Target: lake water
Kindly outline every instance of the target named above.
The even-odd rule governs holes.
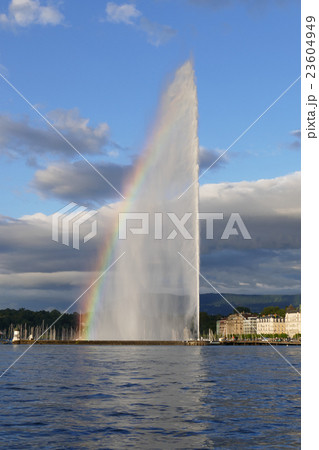
[[[300,376],[270,347],[217,346],[205,347],[163,346],[51,346],[35,346],[0,379],[0,447],[14,449],[76,449],[80,448],[95,449],[143,448],[150,449],[193,449],[197,448],[220,449],[279,449],[300,448]],[[1,373],[25,350],[26,346],[0,345]],[[300,347],[276,347],[299,371],[300,367]]]

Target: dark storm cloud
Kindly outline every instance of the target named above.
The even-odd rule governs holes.
[[[21,155],[25,155],[29,158],[47,153],[51,153],[72,159],[78,154],[51,128],[39,119],[39,124],[35,125],[26,117],[18,119],[2,114],[0,117],[0,152],[16,158]],[[89,120],[81,117],[78,110],[75,108],[70,110],[57,109],[47,114],[49,120],[70,142],[79,152],[86,154],[101,154],[108,141],[109,128],[106,123],[100,123],[95,127],[89,126]]]
[[[224,220],[214,222],[214,240],[205,240],[205,227],[202,228],[201,251],[201,271],[217,289],[223,292],[246,293],[297,293],[300,288],[300,173],[295,173],[269,180],[260,180],[253,182],[225,183],[202,186],[200,190],[200,211],[205,212],[224,212]],[[51,217],[40,213],[18,219],[4,217],[0,218],[0,251],[2,255],[0,266],[0,301],[3,308],[12,305],[38,308],[67,307],[91,282],[95,275],[96,265],[101,249],[105,247],[109,233],[114,227],[120,203],[114,203],[99,209],[97,216],[98,226],[98,235],[90,241],[80,246],[79,251],[53,241],[51,234]],[[221,235],[232,212],[239,212],[252,238],[251,240],[244,240],[241,235],[231,237],[227,240],[221,240]],[[207,292],[213,290],[203,282],[202,289]],[[83,234],[91,230],[88,224]]]
[[[255,182],[247,182],[211,184],[202,186],[200,190],[200,211],[208,213],[223,213],[223,220],[214,220],[214,239],[209,240],[205,239],[206,228],[205,223],[201,221],[201,253],[208,253],[215,249],[228,248],[243,249],[263,248],[282,249],[300,249],[300,173],[297,172],[289,175],[272,179],[259,180]],[[244,240],[239,230],[239,236],[231,236],[226,240],[220,239],[232,213],[238,213],[251,236],[250,240]]]
[[[92,206],[102,204],[109,200],[120,200],[119,194],[84,161],[78,161],[70,163],[52,163],[47,168],[38,170],[35,175],[31,185],[41,196],[58,198],[68,201],[73,201]],[[133,158],[132,165],[123,165],[108,163],[95,163],[94,166],[118,191],[122,193],[124,184],[127,179],[134,170],[134,166],[137,162],[137,158]],[[208,150],[200,146],[200,170],[204,170],[217,160],[222,151],[218,150]],[[212,171],[226,163],[226,157],[221,157],[212,168]]]
[[[205,238],[206,232],[205,224],[201,223],[201,253],[204,254],[215,250],[224,248],[241,249],[271,248],[278,249],[293,249],[300,248],[300,218],[292,216],[290,217],[281,217],[276,215],[270,216],[266,214],[259,216],[248,216],[244,211],[240,212],[240,208],[236,209],[239,214],[252,239],[244,239],[238,227],[235,222],[234,228],[238,230],[238,235],[232,235],[226,240],[220,239],[231,216],[225,212],[223,220],[214,220],[214,239],[208,240]]]
[[[278,250],[299,249],[300,245],[300,172],[268,180],[259,180],[255,182],[224,183],[203,186],[200,191],[200,212],[220,212],[224,214],[224,220],[214,220],[214,239],[210,240],[205,239],[205,227],[202,228],[201,251],[202,255],[210,254],[217,250],[243,250],[264,249]],[[97,218],[99,231],[97,237],[85,244],[80,252],[52,241],[51,234],[51,217],[40,213],[18,219],[2,217],[0,221],[0,250],[3,256],[0,268],[0,273],[21,272],[45,272],[89,270],[90,265],[117,217],[117,212],[120,207],[120,202],[99,208]],[[232,212],[238,212],[251,235],[252,240],[244,240],[241,235],[235,236],[230,236],[228,240],[221,240],[221,235]]]
[[[0,250],[2,257],[0,265],[0,272],[5,273],[42,272],[42,273],[68,270],[72,271],[85,270],[94,250],[94,242],[90,242],[85,248],[86,250],[85,259],[81,258],[78,251],[52,241],[51,218],[41,214],[37,214],[30,217],[17,220],[2,219],[0,223]]]
[[[112,230],[114,226],[114,221],[118,219],[116,205],[109,205],[99,209],[97,214],[94,218],[97,222],[98,235],[80,247],[80,251],[72,248],[72,239],[69,246],[61,245],[61,235],[59,243],[52,240],[52,215],[57,212],[54,210],[51,215],[47,216],[41,213],[16,219],[0,216],[0,252],[2,256],[0,263],[0,274],[36,272],[49,273],[70,271],[77,272],[94,270],[100,249],[104,246],[107,238],[108,232]],[[79,239],[91,230],[91,223],[86,223],[81,226],[81,235]],[[61,208],[66,205],[61,204]]]
[[[31,185],[35,189],[42,195],[46,197],[53,197],[62,199],[66,201],[73,201],[88,205],[105,204],[106,201],[113,200],[119,200],[120,196],[115,190],[84,161],[79,161],[70,163],[53,163],[45,169],[37,171]],[[126,166],[109,163],[95,163],[94,166],[119,192],[122,192],[124,183],[133,168],[130,164]]]
[[[220,150],[216,149],[210,150],[204,147],[200,146],[199,149],[199,166],[200,172],[212,166],[211,169],[213,170],[218,168],[226,164],[228,157],[227,152],[225,155],[221,156],[224,150]]]
[[[60,242],[52,241],[52,217],[41,214],[37,214],[19,219],[13,219],[6,217],[0,217],[0,252],[2,256],[0,264],[0,307],[28,307],[36,309],[49,308],[64,308],[74,301],[94,280],[100,273],[93,271],[98,270],[97,263],[101,248],[105,246],[105,240],[108,232],[114,225],[115,211],[110,207],[101,208],[96,216],[98,233],[97,238],[83,244],[83,236],[91,230],[90,224],[84,224],[81,230],[81,239],[80,250],[76,250],[69,246],[62,245],[60,236]]]
[[[300,150],[301,146],[301,130],[295,130],[290,133],[294,138],[294,141],[289,144],[289,148],[293,149],[294,150]]]
[[[292,294],[300,292],[300,249],[283,249],[279,250],[267,249],[242,249],[240,250],[228,249],[214,251],[201,257],[201,272],[219,292],[254,294],[258,293],[263,294]],[[212,289],[205,281],[201,280],[201,291],[211,293]]]

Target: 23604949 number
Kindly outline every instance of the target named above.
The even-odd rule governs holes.
[[[307,46],[306,51],[306,56],[305,58],[307,63],[314,63],[316,58],[315,57],[315,47],[314,49],[315,41],[315,33],[313,29],[314,29],[315,25],[315,17],[313,16],[307,16],[306,19],[307,24],[306,25],[307,30],[306,33],[306,38],[308,39],[306,42]],[[306,78],[311,77],[311,78],[315,78],[315,64],[307,64],[306,67]]]

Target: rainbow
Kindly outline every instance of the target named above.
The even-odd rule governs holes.
[[[170,101],[168,110],[166,105],[164,105],[162,100],[157,118],[153,131],[132,175],[128,180],[124,188],[124,199],[121,206],[121,212],[129,212],[135,200],[139,196],[147,178],[147,176],[155,165],[160,154],[160,150],[180,116],[181,112],[175,106],[178,102],[178,98]],[[118,239],[118,221],[116,217],[111,232],[106,239],[101,252],[99,256],[97,265],[94,273],[101,273],[111,265],[113,261]],[[88,313],[84,334],[86,339],[90,338],[96,310],[99,303],[103,297],[102,295],[106,277],[102,277],[94,286],[85,302],[85,309]],[[161,114],[164,108],[166,114]],[[193,65],[189,61],[188,64]]]
[[[112,263],[118,238],[118,218],[116,218],[112,231],[108,236],[98,259],[98,263],[94,273],[101,272],[109,267]],[[143,164],[141,160],[132,178],[132,187],[128,192],[125,190],[123,205],[120,212],[128,212],[143,184],[143,182],[146,176],[147,169],[151,162],[150,161]],[[102,278],[94,287],[91,294],[88,298],[85,305],[85,309],[88,313],[88,318],[87,318],[85,334],[87,339],[89,339],[91,332],[94,317],[97,306],[100,299],[105,281]],[[151,159],[151,153],[147,159]]]

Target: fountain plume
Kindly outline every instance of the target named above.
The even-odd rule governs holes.
[[[179,340],[198,337],[199,329],[199,284],[198,273],[183,260],[178,252],[182,254],[195,268],[199,269],[198,197],[198,148],[197,125],[197,96],[192,63],[188,61],[177,70],[174,78],[162,96],[156,120],[156,124],[135,171],[127,184],[126,200],[120,204],[120,211],[128,213],[148,213],[150,235],[137,235],[128,231],[126,240],[118,240],[118,234],[114,233],[113,239],[107,241],[103,265],[104,269],[110,261],[115,259],[125,250],[125,254],[105,276],[88,303],[88,308],[91,312],[88,330],[89,339],[148,340]],[[175,228],[167,213],[174,213],[180,220],[185,213],[191,213],[184,227],[193,239],[185,239]],[[159,219],[163,222],[162,240],[154,231],[159,225]],[[139,221],[127,222],[132,228],[140,226]]]

